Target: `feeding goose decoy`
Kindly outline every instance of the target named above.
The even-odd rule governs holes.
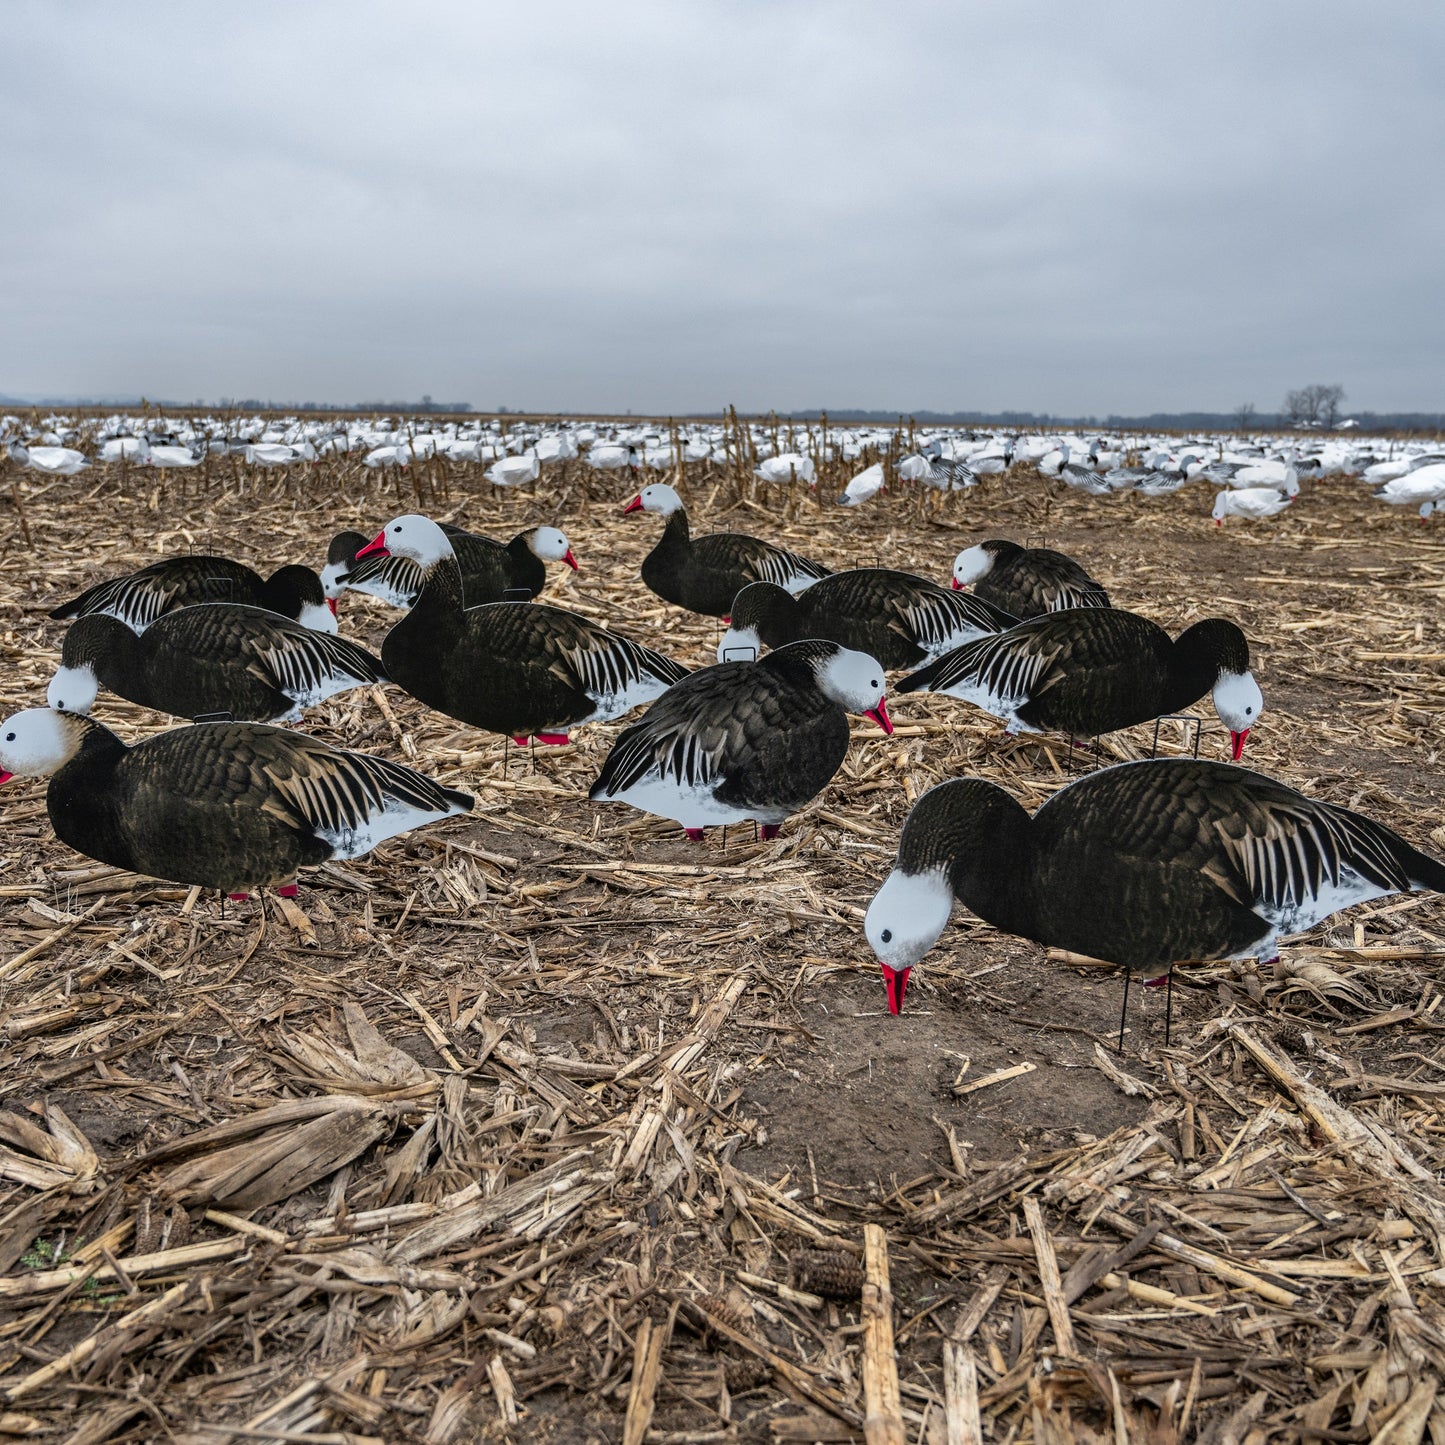
[[[1173,640],[1157,624],[1139,615],[1111,608],[1090,608],[1044,614],[996,635],[968,643],[898,681],[899,693],[929,691],[962,699],[1003,720],[1011,731],[1054,731],[1090,738],[1182,711],[1211,689],[1215,708],[1230,731],[1234,759],[1240,759],[1248,733],[1263,711],[1263,696],[1249,668],[1249,643],[1236,624],[1216,617],[1196,623]]]
[[[217,888],[237,897],[270,885],[294,896],[296,869],[336,858],[357,858],[392,836],[471,809],[474,799],[384,758],[340,750],[305,734],[255,723],[204,723],[151,736],[132,747],[99,723],[83,715],[44,708],[22,711],[0,723],[0,784],[13,777],[49,776],[47,810],[59,840],[95,860],[175,883]]]
[[[1258,519],[1275,515],[1285,509],[1299,492],[1298,481],[1291,481],[1284,491],[1271,487],[1261,487],[1222,491],[1216,494],[1212,508],[1211,515],[1217,526],[1222,526],[1224,517],[1232,515]]]
[[[541,604],[496,602],[474,607],[463,606],[462,579],[450,538],[436,522],[417,514],[393,518],[360,555],[402,555],[418,565],[422,584],[413,609],[391,629],[382,643],[381,662],[391,681],[427,705],[461,722],[509,736],[522,745],[532,736],[545,743],[567,743],[569,730],[584,723],[610,720],[653,699],[687,675],[686,668],[577,614]]]
[[[953,567],[952,586],[956,591],[971,587],[974,595],[1022,621],[1050,612],[1074,608],[1111,606],[1106,591],[1076,562],[1064,554],[1045,548],[1025,548],[1004,539],[991,539],[959,552]]]
[[[589,793],[593,802],[621,802],[677,822],[694,842],[702,839],[705,826],[757,819],[765,839],[775,837],[782,823],[820,792],[840,767],[849,747],[848,711],[868,716],[890,734],[883,669],[875,658],[828,642],[806,640],[784,647],[755,662],[729,662],[699,670],[675,685],[618,738]]]
[[[1397,892],[1445,889],[1445,866],[1370,818],[1306,796],[1271,778],[1232,765],[1188,759],[1167,759],[1122,764],[1087,775],[1056,793],[1032,817],[1001,787],[974,777],[943,782],[921,797],[904,824],[895,867],[867,910],[865,933],[884,971],[890,1012],[900,1012],[911,967],[929,952],[947,925],[955,899],[1003,932],[1134,969],[1169,970],[1178,959],[1274,959],[1281,935],[1302,932],[1345,907]]]
[[[828,568],[747,534],[719,533],[691,538],[687,515],[677,491],[669,485],[658,483],[647,486],[622,510],[626,513],[642,510],[663,515],[668,519],[658,543],[641,564],[642,582],[656,595],[673,604],[704,615],[726,616],[737,593],[750,582],[771,582],[791,593],[801,592],[829,574]]]
[[[795,597],[769,582],[756,582],[740,590],[731,604],[730,625],[717,649],[720,662],[740,658],[749,649],[754,653],[811,638],[829,640],[876,657],[887,670],[908,667],[943,654],[961,643],[1014,626],[1018,619],[969,593],[949,590],[911,574],[879,567],[836,572]]]
[[[552,526],[531,527],[504,544],[447,524],[438,524],[449,538],[461,573],[464,602],[467,607],[505,600],[527,600],[540,594],[546,584],[546,561],[563,562],[575,571],[579,566],[564,532]],[[357,559],[353,553],[352,565],[339,582],[342,589],[366,593],[394,606],[410,608],[421,591],[421,567],[410,558],[398,555],[370,555]],[[333,540],[335,544],[356,534],[344,533]]]
[[[115,617],[140,633],[164,613],[193,604],[225,602],[265,608],[320,632],[337,632],[337,622],[320,578],[309,568],[293,564],[279,568],[264,580],[251,568],[220,556],[188,555],[163,559],[131,574],[102,581],[49,613],[52,619],[61,620],[102,613]]]
[[[239,721],[288,722],[299,720],[303,710],[352,687],[386,681],[381,661],[354,642],[314,630],[266,609],[221,603],[190,606],[164,614],[141,634],[107,613],[93,613],[75,620],[63,639],[61,665],[49,684],[48,700],[55,709],[89,714],[101,685],[131,702],[187,719],[222,714]]]

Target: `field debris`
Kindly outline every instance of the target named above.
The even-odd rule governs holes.
[[[1445,981],[1445,899],[1418,894],[1359,908],[1286,947],[1277,966],[1193,964],[1176,975],[1171,1047],[1163,1047],[1163,997],[1132,997],[1123,1057],[1112,1052],[1121,983],[1115,972],[1000,936],[961,912],[893,1019],[860,926],[911,801],[943,777],[980,772],[1033,808],[1084,766],[1147,754],[1150,728],[1105,738],[1095,759],[1056,739],[1002,738],[992,720],[945,697],[899,698],[889,740],[863,725],[835,782],[771,844],[738,827],[691,846],[661,821],[588,805],[585,791],[620,724],[582,729],[571,746],[523,753],[381,688],[332,699],[305,724],[329,741],[410,761],[478,797],[475,813],[306,875],[298,898],[234,904],[90,863],[54,841],[40,785],[11,783],[0,803],[0,1436],[90,1442],[592,1440],[657,1445],[736,1441],[1015,1442],[1445,1441]],[[748,529],[837,566],[873,557],[947,581],[954,553],[984,536],[1045,537],[1084,560],[1117,600],[1176,630],[1212,610],[1236,617],[1251,638],[1270,711],[1250,742],[1252,765],[1442,848],[1445,555],[1347,478],[1324,478],[1278,519],[1215,531],[1195,497],[1093,499],[1019,468],[952,499],[888,490],[860,510],[833,507],[849,468],[821,466],[816,494],[696,462],[677,478],[701,527]],[[563,462],[532,487],[501,491],[444,458],[383,474],[340,455],[275,475],[227,456],[186,472],[13,479],[34,550],[17,533],[0,560],[8,707],[41,705],[62,632],[46,611],[95,579],[191,548],[258,563],[322,560],[330,534],[416,508],[502,538],[539,521],[564,525],[583,566],[543,594],[700,666],[713,656],[719,628],[659,603],[636,578],[657,528],[618,515],[630,482]],[[173,724],[103,694],[95,713],[131,739]],[[349,596],[341,629],[374,647],[395,613]],[[1209,712],[1200,753],[1222,757],[1225,734]]]

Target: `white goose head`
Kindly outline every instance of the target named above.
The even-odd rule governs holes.
[[[947,875],[942,867],[911,875],[895,868],[870,904],[865,917],[865,934],[881,967],[887,988],[889,1012],[897,1016],[901,1010],[908,979],[912,966],[932,948],[950,920],[954,899]]]
[[[393,555],[406,557],[426,568],[454,554],[452,544],[444,530],[432,520],[419,514],[405,514],[390,521],[371,543],[357,551],[357,558],[368,555]]]
[[[624,509],[625,513],[641,510],[668,516],[682,509],[683,505],[681,498],[674,488],[664,483],[655,483],[643,488],[639,493]]]
[[[78,665],[59,667],[51,680],[47,690],[47,702],[52,710],[88,715],[98,695],[98,681],[93,663],[86,662]]]
[[[816,669],[818,688],[824,695],[847,711],[869,717],[887,734],[892,734],[893,727],[886,708],[886,678],[881,664],[869,654],[840,647],[835,654],[822,662]]]
[[[1248,734],[1264,710],[1264,701],[1261,689],[1250,671],[1239,673],[1226,671],[1221,673],[1212,691],[1212,699],[1217,713],[1230,731],[1232,756],[1236,762],[1241,760]]]
[[[982,544],[977,544],[960,552],[955,559],[952,582],[954,590],[962,590],[988,574],[994,565],[995,555]]]
[[[24,710],[9,717],[0,726],[0,785],[14,777],[45,776],[56,771],[73,758],[80,747],[86,725],[74,713],[53,711],[50,707]]]
[[[568,538],[559,528],[542,526],[534,529],[529,536],[527,546],[536,557],[543,561],[563,561],[574,570],[579,570],[579,566],[571,550]]]

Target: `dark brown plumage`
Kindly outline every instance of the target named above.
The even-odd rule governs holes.
[[[100,582],[48,614],[58,620],[102,613],[114,616],[139,632],[170,610],[201,603],[224,602],[260,607],[325,630],[336,630],[320,578],[311,569],[298,565],[283,566],[264,580],[251,568],[225,558],[199,555],[167,558],[130,574]]]
[[[1107,593],[1078,563],[1061,552],[1040,548],[1026,549],[1010,541],[993,538],[961,552],[954,564],[953,587],[957,590],[971,585],[974,595],[1023,621],[1052,611],[1111,606]]]
[[[109,614],[89,614],[72,623],[62,644],[62,665],[49,686],[49,702],[56,708],[89,713],[99,684],[134,703],[186,718],[225,713],[232,719],[268,722],[297,720],[304,709],[350,687],[387,680],[380,660],[352,641],[312,630],[266,609],[228,604],[202,604],[165,613],[139,635]]]
[[[719,657],[725,661],[743,656],[742,649],[776,648],[806,638],[822,638],[875,656],[886,669],[909,667],[974,638],[1014,625],[1015,619],[968,593],[949,591],[924,578],[892,569],[870,568],[834,573],[795,597],[770,583],[755,583],[740,591],[733,601],[730,626],[719,647]]]
[[[472,808],[472,798],[382,758],[335,749],[317,739],[290,730],[249,723],[198,724],[153,736],[131,747],[95,720],[46,708],[21,712],[0,725],[0,778],[51,774],[46,805],[57,836],[76,850],[99,861],[170,881],[239,893],[292,880],[298,867],[362,855],[386,837]]]

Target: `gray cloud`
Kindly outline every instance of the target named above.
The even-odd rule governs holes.
[[[293,397],[434,396],[533,408],[675,410],[807,405],[1113,411],[1277,405],[1288,387],[1338,379],[1357,408],[1440,410],[1445,192],[1440,176],[1445,100],[1431,67],[1445,39],[1445,12],[1416,4],[1313,3],[1079,6],[1052,0],[1004,5],[821,3],[392,5],[12,5],[0,113],[6,223],[0,230],[1,392]]]

